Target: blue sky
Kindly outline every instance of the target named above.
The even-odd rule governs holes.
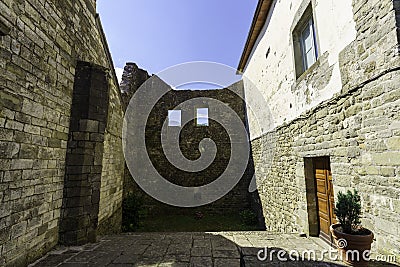
[[[125,0],[112,1],[108,0],[99,0],[97,5],[107,37],[115,65],[120,76],[126,62],[135,62],[140,67],[147,70],[150,74],[157,73],[170,66],[190,61],[211,61],[225,64],[236,68],[240,59],[258,0]]]

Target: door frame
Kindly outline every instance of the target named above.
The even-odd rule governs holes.
[[[330,162],[330,156],[321,156],[319,157],[310,157],[304,158],[304,165],[306,185],[306,189],[307,209],[308,216],[309,234],[310,236],[319,237],[327,243],[332,245],[333,243],[332,235],[329,232],[329,236],[321,235],[320,224],[319,211],[317,193],[317,187],[315,173],[315,160],[326,160],[327,164],[327,171],[330,171],[330,176],[332,175],[331,171]],[[331,223],[335,223],[335,219],[330,208],[328,209],[329,214]],[[334,194],[334,192],[331,193]]]

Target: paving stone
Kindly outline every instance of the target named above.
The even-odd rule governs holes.
[[[181,248],[169,247],[166,253],[166,255],[190,255],[191,249],[189,248]]]
[[[113,263],[119,263],[132,264],[137,262],[140,261],[140,257],[138,255],[130,254],[123,254],[125,255],[120,255],[116,257],[113,261]]]
[[[210,250],[211,246],[211,243],[209,239],[194,239],[193,242],[193,247],[200,247],[209,248]]]
[[[212,253],[213,258],[228,258],[233,259],[240,258],[240,255],[238,251],[228,250],[213,250]]]
[[[109,236],[99,242],[88,246],[59,248],[51,252],[39,262],[31,266],[33,267],[78,266],[98,267],[121,266],[196,266],[202,267],[219,266],[223,267],[240,266],[291,266],[295,267],[310,266],[329,266],[327,267],[345,266],[339,262],[333,261],[327,258],[327,253],[324,254],[325,258],[320,260],[321,251],[329,249],[328,245],[324,243],[319,243],[318,238],[301,238],[296,235],[276,235],[273,240],[278,246],[267,248],[267,253],[273,253],[266,256],[265,260],[259,260],[257,256],[259,251],[266,248],[254,247],[241,247],[238,249],[232,241],[227,241],[227,250],[222,249],[221,241],[221,235],[210,235],[201,240],[207,240],[213,244],[218,244],[218,249],[210,249],[206,247],[192,247],[195,243],[195,239],[191,234],[187,234],[190,240],[189,244],[192,248],[192,255],[187,247],[187,243],[182,244],[176,243],[165,246],[170,242],[155,242],[150,245],[140,246],[149,248],[157,252],[147,253],[138,253],[138,249],[135,245],[135,240],[142,243],[143,237],[139,234],[134,236],[126,235]],[[290,261],[288,251],[294,250],[299,248],[296,244],[301,244],[301,247],[310,247],[316,251],[316,256],[304,259],[302,253],[303,249],[298,250],[299,256],[297,261]],[[252,233],[232,233],[231,236],[240,235],[241,237],[245,236],[249,239],[262,236],[268,237],[269,233],[257,232]],[[369,267],[387,267],[386,263],[371,262]],[[287,249],[281,248],[288,244],[288,239],[293,240],[292,246]],[[281,258],[288,260],[286,261],[281,261],[277,254],[281,249],[283,254],[279,254]],[[229,243],[233,243],[236,250],[230,249]],[[142,236],[148,237],[146,233]],[[280,247],[279,242],[283,242]],[[123,246],[123,250],[118,249]],[[260,256],[264,256],[263,252]],[[165,237],[161,235],[160,238]]]
[[[193,247],[191,250],[191,256],[193,257],[208,256],[212,256],[212,254],[211,249],[202,247]]]
[[[62,263],[68,259],[73,255],[70,254],[62,255],[49,255],[35,265],[32,266],[39,267],[52,267],[56,266],[61,263]]]
[[[193,267],[206,267],[213,266],[213,262],[211,257],[192,257],[190,262],[190,266]]]
[[[242,255],[247,256],[256,256],[257,254],[262,248],[254,247],[242,247],[241,249],[240,247],[241,253]]]
[[[235,267],[235,266],[239,267],[241,262],[240,259],[222,259],[218,258],[214,260],[214,267],[227,267],[227,266],[231,267]]]
[[[119,257],[122,254],[119,252],[113,252],[111,251],[107,253],[95,252],[93,252],[97,255],[91,259],[89,263],[91,265],[98,267],[102,267],[107,266],[112,263],[115,259]]]
[[[190,262],[190,258],[191,258],[190,254],[181,254],[179,255],[167,255],[163,258],[163,262],[172,262],[170,261],[177,262]]]
[[[169,267],[167,266],[174,267],[187,267],[191,265],[187,262],[168,262],[166,263],[162,263],[157,266],[160,267]]]
[[[91,251],[84,251],[79,253],[67,260],[67,262],[82,263],[87,263],[93,258],[98,255],[95,253]]]

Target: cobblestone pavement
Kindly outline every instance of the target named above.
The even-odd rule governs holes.
[[[218,233],[134,233],[102,237],[99,242],[79,247],[57,248],[40,260],[29,266],[40,267],[94,267],[111,266],[115,267],[140,266],[146,267],[151,266],[177,266],[213,266],[217,267],[252,266],[345,266],[338,262],[334,263],[325,258],[320,260],[322,252],[329,250],[329,246],[317,238],[306,238],[295,235],[283,234],[277,235],[264,232],[222,232]],[[289,252],[296,249],[301,256],[304,250],[316,250],[316,257],[308,260],[299,258],[299,261],[278,261],[278,255],[289,260],[288,254],[284,254],[284,251]],[[257,255],[262,248],[265,252],[267,246],[267,255],[273,255],[264,261],[258,260]],[[396,266],[386,263],[372,262],[369,266]],[[264,252],[259,256],[265,256]],[[294,257],[297,255],[291,252]]]

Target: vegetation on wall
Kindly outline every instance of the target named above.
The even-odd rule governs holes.
[[[142,224],[145,216],[144,202],[142,197],[138,196],[134,194],[130,193],[123,201],[122,208],[122,232],[132,232],[138,230]]]

